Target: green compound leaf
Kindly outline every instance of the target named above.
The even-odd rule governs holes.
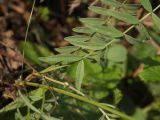
[[[143,24],[139,24],[139,30],[140,34],[144,40],[141,41],[148,40],[150,39],[150,36],[147,29]]]
[[[140,0],[140,1],[142,5],[147,11],[152,12],[152,7],[150,1],[151,0]]]
[[[114,103],[117,104],[119,103],[122,98],[122,96],[123,96],[121,91],[120,90],[116,88],[113,92],[114,92]]]
[[[126,48],[121,45],[114,45],[110,47],[108,51],[107,57],[110,61],[117,62],[124,62],[127,58],[127,52]]]
[[[76,46],[81,47],[85,49],[98,50],[104,49],[105,48],[105,44],[104,43],[90,42],[82,42],[76,41],[78,42],[74,41],[76,42],[69,42],[72,44]]]
[[[52,65],[48,67],[41,71],[40,72],[41,74],[48,73],[52,71],[56,71],[56,70],[69,66],[67,65],[62,66],[56,65]]]
[[[127,35],[125,35],[126,40],[131,44],[136,44],[137,42],[141,42],[141,41],[137,39],[132,37],[133,36]]]
[[[125,9],[129,11],[130,11],[129,14],[130,12],[135,14],[133,15],[136,15],[137,8],[138,10],[140,8],[140,4],[123,4],[124,11]],[[132,11],[133,12],[131,12],[131,11]]]
[[[120,7],[121,5],[121,3],[116,0],[101,0],[101,2],[107,5],[110,5],[116,7]]]
[[[42,88],[38,88],[38,89],[33,91],[29,93],[29,98],[33,101],[37,101],[42,99],[44,95],[47,90]]]
[[[90,7],[89,8],[89,9],[96,13],[107,16],[111,16],[119,20],[121,20],[131,24],[138,24],[139,22],[139,20],[134,16],[133,16],[130,14],[126,12],[114,11],[116,10],[101,8],[103,7],[92,6]]]
[[[133,16],[130,14],[126,12],[121,12],[113,10],[108,10],[107,13],[108,15],[120,20],[121,20],[128,23],[133,24],[138,24],[139,22],[139,20],[134,16]]]
[[[55,48],[56,51],[60,53],[70,53],[75,51],[78,50],[79,47],[75,46],[64,46],[66,47]]]
[[[150,67],[146,69],[144,69],[144,71],[139,75],[142,80],[149,81],[160,81],[160,66],[153,66],[155,67]]]
[[[90,10],[98,14],[108,16],[108,14],[106,12],[108,9],[100,7],[94,6],[90,6],[89,9]]]
[[[105,23],[105,20],[98,18],[81,18],[79,19],[82,23],[86,24],[90,24],[97,25],[101,25]]]
[[[140,60],[142,60],[146,58],[152,57],[156,55],[156,49],[152,46],[148,44],[144,43],[139,43],[135,44],[132,51],[132,55],[136,58]]]
[[[78,27],[71,29],[75,32],[80,33],[93,34],[94,32],[94,31],[86,27]]]
[[[84,61],[83,60],[79,62],[77,66],[76,75],[75,79],[76,77],[75,81],[75,85],[78,90],[82,89],[81,88],[81,85],[83,80],[84,74]]]
[[[152,17],[154,25],[160,30],[160,24],[159,26],[160,22],[160,19],[156,14],[152,13]]]
[[[107,26],[93,25],[90,25],[86,26],[97,32],[98,33],[102,33],[100,34],[106,35],[110,37],[115,38],[122,37],[123,35],[123,33],[115,28],[116,27],[110,26],[112,25]]]
[[[63,62],[68,63],[78,61],[83,58],[81,57],[76,55],[68,54],[58,54],[60,55],[56,55],[47,57],[40,57],[39,60],[46,63],[50,64],[54,64],[59,62]]]
[[[73,36],[65,37],[64,39],[69,42],[70,42],[74,41],[72,42],[76,41],[80,41],[78,42],[90,40],[90,37],[89,36],[81,35],[75,35]]]

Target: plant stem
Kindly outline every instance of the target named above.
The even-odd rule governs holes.
[[[26,44],[28,35],[29,29],[30,26],[33,13],[36,1],[37,0],[34,0],[33,3],[30,15],[28,21],[27,27],[24,40],[25,43],[23,44]],[[24,50],[23,48],[22,55],[22,71],[24,66],[23,64],[24,62],[24,53],[25,55]],[[21,74],[21,76],[22,76],[22,75]]]
[[[55,91],[55,92],[66,95],[79,100],[93,105],[98,107],[102,109],[117,115],[126,120],[134,120],[134,119],[127,115],[125,115],[125,114],[118,111],[108,106],[95,101],[83,96],[78,95],[64,90],[58,88],[52,87],[51,87],[44,85],[36,83],[30,82],[22,82],[22,80],[19,84],[23,85],[22,84],[35,87],[39,87]]]

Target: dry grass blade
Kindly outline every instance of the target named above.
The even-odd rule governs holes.
[[[72,1],[69,5],[70,9],[69,7],[69,14],[73,13],[73,12],[75,9],[76,8],[81,4],[81,0],[76,0]]]

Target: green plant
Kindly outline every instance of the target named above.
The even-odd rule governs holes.
[[[119,83],[125,78],[132,75],[135,66],[130,67],[129,62],[134,60],[144,64],[144,70],[139,74],[138,72],[139,77],[145,82],[159,82],[160,62],[160,58],[156,53],[156,49],[147,41],[153,38],[143,23],[143,22],[147,17],[151,16],[158,32],[159,28],[160,19],[154,12],[160,8],[160,5],[153,9],[149,1],[150,0],[142,0],[140,5],[131,4],[127,4],[126,0],[122,3],[115,0],[101,0],[101,6],[89,6],[89,10],[103,16],[100,18],[80,18],[80,21],[85,25],[82,27],[77,27],[72,30],[79,35],[69,36],[64,39],[72,45],[61,48],[56,48],[56,51],[60,54],[47,57],[40,57],[39,60],[51,66],[39,72],[38,71],[28,76],[25,81],[18,81],[15,85],[23,85],[35,87],[38,87],[38,89],[30,92],[27,97],[22,95],[21,91],[19,91],[20,98],[19,98],[4,108],[0,112],[8,111],[16,109],[17,105],[19,106],[16,114],[16,119],[38,119],[40,118],[50,120],[58,119],[59,116],[55,118],[45,114],[51,112],[54,106],[48,99],[58,94],[62,102],[62,107],[58,107],[58,109],[53,112],[55,116],[63,114],[61,110],[65,110],[69,111],[74,115],[69,117],[75,119],[85,119],[85,117],[97,116],[93,119],[98,119],[98,115],[100,120],[111,119],[140,120],[146,119],[147,115],[143,115],[143,111],[138,108],[131,114],[125,114],[126,110],[119,107],[120,101],[125,97],[118,87]],[[142,5],[147,12],[142,18],[138,19],[136,16],[136,12],[139,8]],[[102,99],[112,93],[114,101],[109,102],[112,104],[101,103]],[[123,31],[118,28],[117,24],[120,20],[127,24],[128,28]],[[131,53],[128,53],[128,49],[122,44],[125,38],[129,44],[132,45],[132,49]],[[139,31],[139,36],[135,37],[131,36],[129,32],[136,27]],[[25,117],[21,114],[19,109],[24,106],[28,107],[27,115]],[[42,79],[42,83],[31,82],[31,80],[35,78]],[[41,108],[35,108],[32,104],[40,106],[41,103]],[[53,102],[57,107],[56,101],[56,97],[55,96]],[[73,98],[72,100],[67,98],[66,96]],[[72,80],[74,84],[68,82]],[[91,115],[87,113],[91,111]],[[132,79],[130,85],[133,82]]]

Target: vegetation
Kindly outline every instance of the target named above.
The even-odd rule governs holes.
[[[22,66],[22,69],[26,69],[31,68],[33,72],[26,75],[22,74],[19,76],[14,85],[17,89],[17,95],[16,99],[4,107],[0,110],[1,118],[11,120],[11,115],[13,120],[58,120],[62,119],[67,120],[160,120],[160,114],[159,90],[160,80],[160,52],[160,41],[159,37],[160,27],[159,28],[160,21],[158,9],[160,8],[160,4],[155,7],[154,8],[149,0],[140,0],[140,4],[131,4],[126,0],[122,1],[114,0],[100,0],[96,3],[91,4],[88,8],[91,13],[96,14],[96,17],[92,17],[80,18],[79,21],[83,24],[79,27],[73,28],[74,34],[71,36],[63,38],[71,45],[55,48],[54,51],[55,55],[47,48],[33,44],[27,41],[27,37],[35,4],[35,0],[34,1],[25,37],[25,41],[20,44],[23,54],[26,60],[38,66],[38,69],[31,67],[30,64]],[[39,7],[38,11],[45,22],[49,20],[49,8],[45,7]],[[150,20],[152,26],[148,26],[146,20]],[[140,10],[144,10],[142,14]]]

